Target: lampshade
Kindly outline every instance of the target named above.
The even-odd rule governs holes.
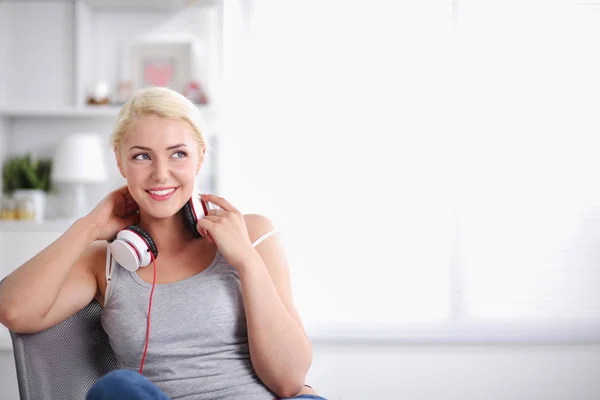
[[[106,175],[103,151],[103,145],[101,137],[95,133],[84,132],[67,135],[59,144],[53,160],[52,176],[52,180],[56,182],[75,183],[92,183],[102,181],[106,179]]]

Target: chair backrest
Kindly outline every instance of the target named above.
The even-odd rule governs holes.
[[[100,305],[93,300],[89,305],[68,319],[51,328],[35,334],[19,334],[11,332],[20,396],[21,400],[61,399],[70,400],[84,399],[87,392],[96,380],[105,374],[117,368],[117,363],[107,337],[100,323]]]

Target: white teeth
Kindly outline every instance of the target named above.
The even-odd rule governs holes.
[[[149,193],[160,196],[163,196],[172,193],[175,189],[173,188],[171,189],[157,191],[153,191],[149,190]]]

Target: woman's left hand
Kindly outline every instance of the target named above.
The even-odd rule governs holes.
[[[220,209],[210,211],[208,215],[198,221],[196,228],[201,233],[208,232],[207,238],[215,243],[222,254],[232,266],[236,268],[240,267],[244,261],[248,259],[254,251],[248,232],[243,214],[232,205],[228,201],[221,197],[209,194],[202,194],[202,199],[218,206]]]

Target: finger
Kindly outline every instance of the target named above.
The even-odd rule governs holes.
[[[115,190],[115,191],[123,197],[126,198],[131,198],[131,196],[127,185],[124,185]]]
[[[135,213],[133,213],[124,217],[123,218],[123,228],[132,225],[136,225],[138,222],[138,215]]]
[[[205,229],[197,228],[201,236],[206,238],[212,243],[214,243],[214,239],[213,239],[211,234],[207,231]]]
[[[207,217],[204,218],[200,220],[199,220],[196,226],[196,228],[198,231],[203,237],[207,238],[210,243],[215,243],[214,239],[210,233],[210,228],[211,230],[214,226],[214,222],[206,220]]]
[[[198,221],[196,226],[200,233],[201,229],[210,232],[210,230],[214,229],[216,224],[215,217],[213,216],[206,216]]]
[[[126,205],[124,215],[126,215],[133,214],[133,213],[137,214],[138,206],[136,203],[131,203],[133,204],[128,204]]]
[[[126,201],[126,204],[132,204],[137,206],[137,205],[136,201],[132,198],[128,198]]]
[[[208,211],[208,215],[206,216],[220,216],[222,217],[226,211],[220,208],[216,209],[213,209]]]
[[[130,195],[125,201],[126,204],[129,205],[133,205],[137,206],[137,203]]]
[[[202,198],[203,199],[212,203],[227,211],[235,212],[239,212],[233,205],[223,198],[215,195],[209,194],[205,194],[201,195]]]
[[[139,218],[139,214],[138,214],[137,210],[133,210],[126,213],[121,217],[124,219],[131,218],[135,218],[135,219]]]
[[[127,204],[131,197],[126,186],[123,186],[113,191],[109,196],[107,196],[112,203],[114,208],[116,212],[122,215],[126,212]]]
[[[119,199],[115,199],[112,203],[113,211],[114,214],[118,216],[125,216],[127,213],[126,201]]]
[[[115,213],[116,213],[121,216],[128,215],[137,210],[138,206],[136,202],[131,199],[132,200],[127,200],[121,199],[123,200],[117,200],[114,207],[115,207]]]
[[[222,211],[221,214],[217,216],[218,215],[210,215],[206,216],[199,220],[199,222],[205,220],[210,221],[213,225],[214,226],[218,224],[219,222],[223,222],[222,221],[221,217],[223,213]]]

